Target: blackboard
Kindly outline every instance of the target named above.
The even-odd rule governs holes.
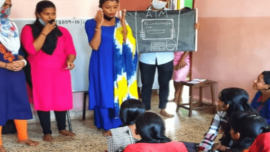
[[[128,11],[126,15],[126,19],[133,31],[133,34],[137,41],[137,49],[140,53],[147,52],[155,52],[178,51],[196,51],[196,29],[193,28],[196,22],[196,10],[191,9],[191,10],[173,10],[151,11],[152,10],[146,11]]]

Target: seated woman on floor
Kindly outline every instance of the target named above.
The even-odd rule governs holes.
[[[127,145],[135,143],[139,140],[141,139],[140,135],[135,134],[135,128],[136,130],[135,122],[138,115],[144,113],[145,111],[145,107],[143,103],[139,100],[135,99],[128,99],[128,100],[124,102],[121,106],[120,114],[120,118],[123,124],[123,127],[116,128],[110,130],[112,135],[113,136],[108,136],[107,140],[108,142],[108,152],[116,152],[123,151]]]
[[[251,111],[255,112],[255,111],[248,103],[249,97],[248,93],[244,90],[239,88],[226,88],[221,91],[219,95],[218,107],[218,111],[215,115],[212,121],[208,131],[209,132],[205,133],[204,138],[201,142],[198,147],[198,152],[206,152],[219,150],[220,151],[224,151],[229,148],[232,144],[232,140],[230,134],[230,128],[227,122],[231,116],[232,115],[236,112],[241,111]],[[214,144],[216,138],[218,134],[220,129],[223,131],[223,135],[219,143]]]
[[[169,138],[164,135],[165,131],[165,126],[163,120],[156,114],[151,112],[147,112],[142,114],[141,114],[137,117],[136,124],[136,134],[140,135],[142,139],[135,144],[128,145],[124,151],[125,152],[143,152],[147,151],[162,152],[188,152],[184,144],[180,142],[172,142]]]
[[[260,115],[266,119],[268,124],[270,125],[270,71],[265,71],[261,73],[255,81],[254,79],[253,88],[254,90],[258,90],[258,91],[255,96],[253,100],[252,99],[251,107],[252,107],[257,110],[260,114]]]
[[[255,140],[251,146],[248,152],[270,152],[270,143],[269,145],[270,137],[270,130],[269,126],[268,128],[266,127],[263,131],[263,133],[257,136]]]
[[[268,131],[268,125],[265,119],[258,114],[257,113],[243,112],[238,112],[231,116],[231,117],[229,121],[229,124],[231,128],[230,133],[231,137],[233,140],[233,144],[230,149],[229,152],[247,152],[249,151],[249,147],[251,146],[255,139],[259,134],[264,133],[267,129]],[[256,151],[259,152],[263,152],[261,151]],[[269,145],[269,140],[268,143]]]

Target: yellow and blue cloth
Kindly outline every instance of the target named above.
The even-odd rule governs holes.
[[[127,37],[125,43],[124,41],[123,32],[123,28],[119,19],[117,17],[116,20],[114,35],[114,96],[115,116],[118,117],[121,104],[126,100],[131,98],[138,99],[137,80],[136,78],[137,76],[136,72],[137,68],[137,64],[138,54],[136,50],[136,40],[133,35],[132,30],[128,24],[126,22],[127,33]]]

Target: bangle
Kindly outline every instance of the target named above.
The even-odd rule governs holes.
[[[27,65],[27,61],[24,59],[20,60],[20,61],[24,62],[25,66],[24,64],[25,67]]]
[[[96,28],[95,30],[97,31],[101,31],[101,30]]]
[[[48,36],[46,34],[42,33],[41,34],[41,35]]]

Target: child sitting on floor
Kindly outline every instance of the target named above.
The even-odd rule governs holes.
[[[270,128],[268,127],[267,129],[266,127],[262,134],[258,135],[253,143],[250,148],[248,152],[270,152],[270,143],[269,145],[270,137]]]
[[[230,133],[231,137],[233,140],[233,144],[230,149],[229,151],[232,152],[248,152],[249,148],[257,136],[262,133],[266,130],[268,129],[268,125],[265,119],[257,114],[258,113],[238,112],[231,116],[231,117],[229,121],[229,124],[231,128]],[[260,152],[262,151],[258,151],[256,152]]]
[[[136,134],[138,134],[141,136],[141,140],[139,141],[135,144],[128,145],[124,151],[125,152],[151,152],[149,151],[156,152],[188,152],[186,148],[183,143],[179,142],[172,142],[169,138],[164,135],[165,131],[165,126],[163,120],[156,114],[151,112],[148,112],[141,114],[137,117],[136,124]]]
[[[135,99],[128,99],[128,100],[124,102],[121,106],[120,113],[120,118],[123,124],[123,127],[119,127],[114,129],[110,129],[112,136],[108,136],[107,140],[108,142],[108,152],[116,152],[123,151],[127,145],[132,144],[136,142],[142,138],[140,136],[135,134],[135,128],[136,130],[135,122],[137,118],[138,115],[145,112],[145,107],[143,103],[139,100]]]
[[[231,115],[232,115],[236,112],[241,111],[255,111],[248,103],[249,97],[248,93],[244,90],[239,88],[226,88],[221,91],[219,95],[218,108],[219,110],[215,115],[210,126],[209,131],[205,134],[204,138],[201,143],[200,143],[198,148],[198,152],[207,152],[213,150],[219,150],[216,148],[222,149],[226,149],[232,145],[232,140],[230,134],[230,128],[227,123],[227,122]],[[223,135],[221,139],[220,138],[221,143],[220,144],[223,146],[219,147],[219,143],[215,144],[214,143],[215,139],[217,136],[220,129],[224,130],[223,131]]]

